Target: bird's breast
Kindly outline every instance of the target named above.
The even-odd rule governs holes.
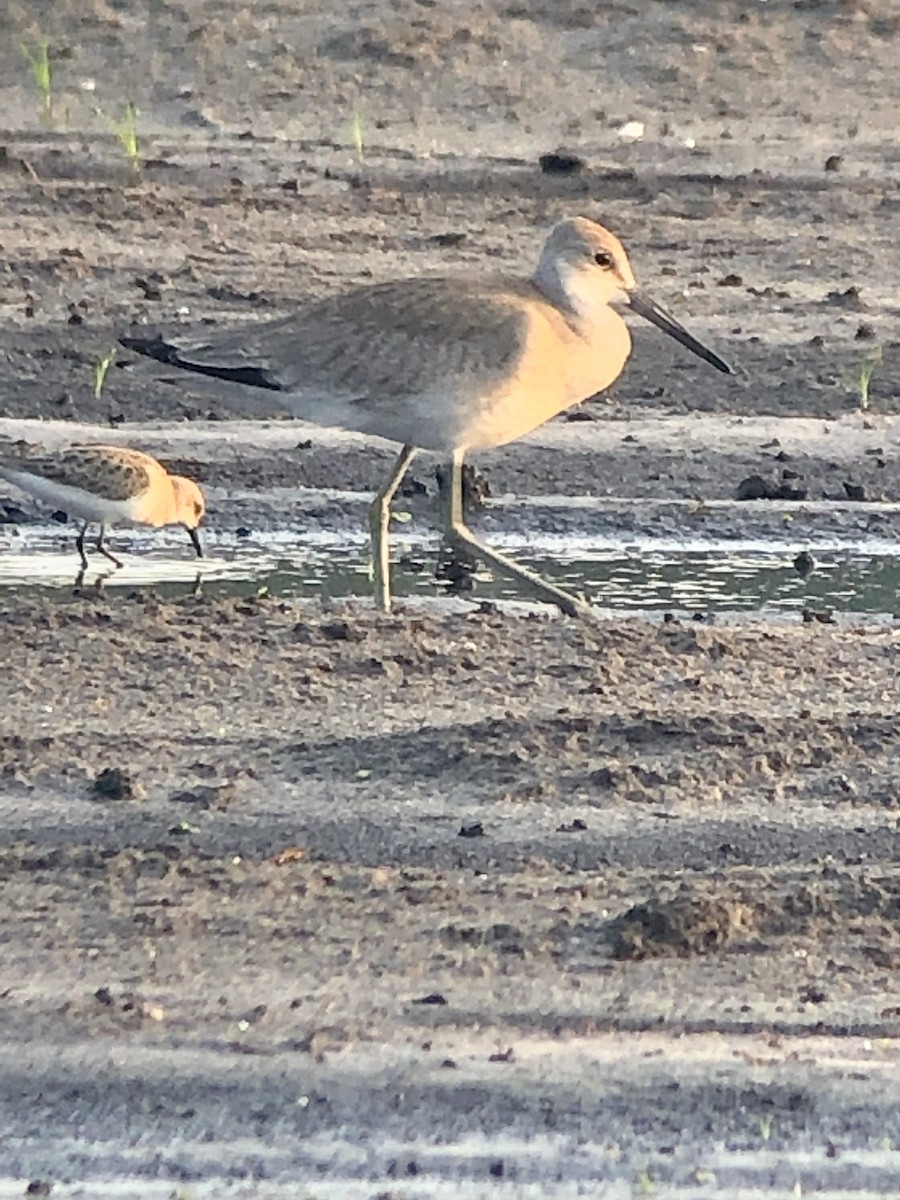
[[[613,309],[607,308],[589,323],[572,323],[550,305],[531,307],[521,355],[508,376],[487,393],[475,395],[466,407],[467,419],[457,438],[457,444],[473,450],[506,444],[525,435],[560,413],[609,387],[621,373],[630,353],[631,341],[626,324]]]

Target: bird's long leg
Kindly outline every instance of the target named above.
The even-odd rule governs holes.
[[[548,582],[535,572],[519,565],[509,558],[491,549],[476,537],[467,526],[464,521],[462,482],[463,452],[456,450],[450,464],[450,486],[445,490],[444,531],[449,541],[468,548],[479,556],[484,562],[512,580],[523,583],[536,598],[555,604],[565,614],[574,617],[594,617],[595,613],[591,606],[578,598]]]
[[[377,608],[384,612],[391,610],[389,549],[389,527],[391,512],[391,503],[416,453],[416,448],[410,445],[404,445],[387,479],[375,496],[369,510],[369,520],[373,560],[375,603]]]
[[[117,568],[121,568],[123,565],[121,561],[107,549],[104,543],[105,531],[105,526],[101,523],[95,546],[96,550],[114,564]]]
[[[85,522],[80,531],[76,539],[76,545],[81,561],[81,574],[85,571],[89,565],[86,553],[84,547],[84,543],[85,535],[87,531],[89,523]]]

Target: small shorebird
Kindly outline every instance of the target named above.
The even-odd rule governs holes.
[[[76,542],[83,570],[88,564],[83,542],[90,523],[99,523],[99,533],[95,543],[95,549],[118,567],[123,565],[104,545],[105,526],[122,522],[144,524],[157,527],[179,523],[186,528],[198,557],[203,556],[197,528],[205,513],[205,500],[197,482],[183,477],[170,475],[157,460],[139,451],[120,447],[99,445],[79,445],[48,454],[28,454],[0,459],[0,476],[23,491],[84,521]]]
[[[167,340],[161,336],[121,338],[123,345],[153,359],[208,376],[278,392],[281,403],[299,419],[393,440],[404,447],[370,509],[376,602],[384,611],[390,608],[388,528],[391,502],[417,450],[438,451],[451,466],[441,523],[451,545],[469,549],[493,567],[571,615],[588,613],[590,606],[480,542],[463,522],[462,465],[467,452],[502,445],[521,437],[564,410],[607,388],[620,374],[632,349],[628,328],[614,306],[629,307],[722,372],[732,373],[727,364],[638,289],[624,248],[614,235],[592,220],[582,217],[563,221],[551,231],[531,278],[421,277],[358,287],[304,306],[286,318],[221,331],[204,340]]]

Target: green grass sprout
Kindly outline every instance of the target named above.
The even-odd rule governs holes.
[[[109,368],[115,363],[117,352],[117,348],[113,347],[107,354],[99,359],[94,368],[94,394],[96,399],[100,399],[106,379]]]
[[[877,366],[883,361],[883,347],[878,345],[863,363],[858,377],[857,384],[860,411],[864,412],[868,410],[870,402],[870,381]]]
[[[136,119],[137,119],[137,110],[130,100],[125,106],[124,115],[121,121],[110,121],[111,126],[114,131],[132,170],[135,174],[139,173],[141,168]]]
[[[46,38],[41,37],[33,46],[25,43],[20,43],[20,52],[30,68],[41,97],[41,107],[43,119],[49,124],[52,120],[53,107],[52,88],[52,73],[49,55],[49,44]]]
[[[651,1196],[655,1194],[656,1190],[655,1184],[648,1170],[644,1169],[638,1174],[631,1189],[634,1196]]]

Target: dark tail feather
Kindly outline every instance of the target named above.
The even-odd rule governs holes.
[[[268,390],[283,390],[278,383],[264,368],[252,365],[230,366],[193,362],[183,356],[176,346],[165,341],[159,334],[151,338],[123,337],[119,339],[121,345],[141,355],[162,363],[225,381]]]
[[[164,363],[171,363],[178,366],[178,352],[175,346],[165,342],[159,334],[151,338],[123,337],[119,338],[119,344],[142,355]]]

